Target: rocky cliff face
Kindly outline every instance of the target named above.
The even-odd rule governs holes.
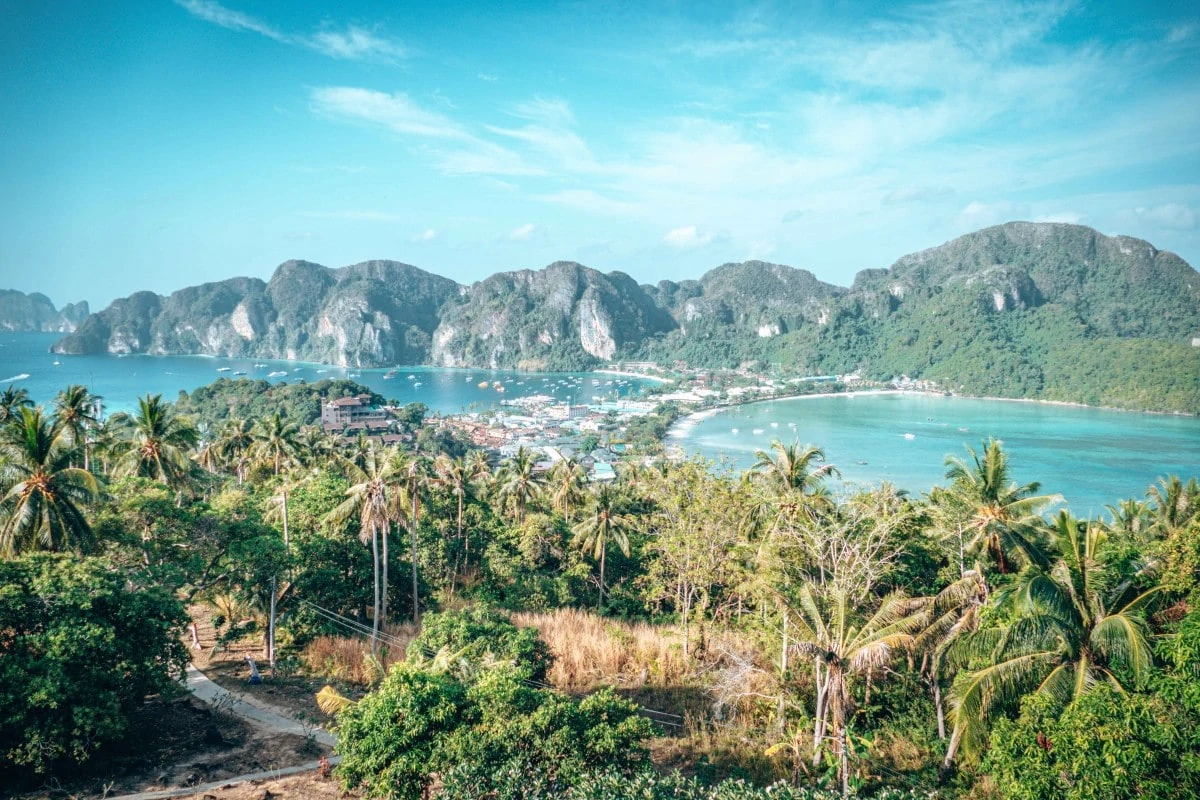
[[[722,367],[755,360],[790,370],[827,374],[860,370],[878,377],[901,372],[968,386],[981,393],[1030,395],[1026,388],[1080,381],[1058,368],[1087,356],[1096,369],[1146,362],[1144,353],[1125,344],[1152,340],[1166,348],[1183,347],[1191,361],[1159,370],[1169,376],[1185,375],[1178,396],[1187,398],[1200,330],[1200,274],[1179,258],[1138,239],[1104,236],[1085,226],[1009,222],[899,259],[891,268],[862,270],[848,289],[824,283],[805,270],[756,261],[718,266],[699,279],[640,286],[621,272],[604,273],[567,261],[541,269],[499,273],[468,287],[398,262],[373,261],[333,270],[304,260],[282,263],[269,282],[240,278],[185,289],[166,297],[138,292],[87,318],[55,347],[66,353],[116,352],[189,353],[312,360],[354,366],[430,363],[445,366],[575,370],[626,356]],[[1067,341],[1082,344],[1068,354],[1062,349]],[[1200,411],[1200,370],[1194,382]],[[989,382],[963,379],[984,374]]]
[[[576,369],[614,357],[622,348],[675,328],[674,320],[627,275],[616,272],[607,275],[571,262],[557,262],[542,270],[500,273],[463,290],[458,301],[443,308],[441,323],[433,337],[433,362],[445,366],[471,365],[549,369]]]
[[[165,297],[143,292],[114,302],[106,309],[89,317],[76,332],[54,345],[57,353],[173,353],[311,360],[356,367],[427,361],[432,333],[437,324],[437,309],[458,290],[454,282],[397,262],[373,261],[336,270],[305,262],[287,262],[279,267],[269,283],[243,277],[184,289]]]
[[[89,311],[87,302],[69,303],[60,310],[56,309],[51,300],[41,293],[26,294],[15,290],[0,290],[0,330],[11,331],[71,332],[88,316]]]

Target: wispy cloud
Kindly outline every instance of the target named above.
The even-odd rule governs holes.
[[[430,228],[412,237],[409,241],[416,243],[433,241],[437,236],[437,230]]]
[[[524,241],[530,239],[538,227],[532,223],[526,223],[514,229],[508,235],[508,239],[516,241]]]
[[[441,139],[466,140],[472,139],[464,128],[447,116],[422,108],[402,91],[393,94],[360,88],[331,86],[316,88],[311,91],[310,98],[313,109],[323,115],[380,125],[400,134]]]
[[[711,243],[715,236],[711,233],[700,233],[696,225],[690,225],[669,230],[662,240],[669,246],[677,248],[691,248],[702,247]]]
[[[255,33],[280,43],[309,49],[335,59],[384,61],[391,62],[408,57],[411,51],[399,41],[385,36],[378,31],[352,24],[341,30],[327,26],[311,34],[301,34],[285,32],[264,20],[225,6],[214,0],[174,0],[177,4],[197,18],[230,30]]]

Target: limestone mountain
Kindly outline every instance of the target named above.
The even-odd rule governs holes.
[[[610,359],[649,338],[677,328],[676,321],[627,275],[617,272],[605,274],[572,262],[557,262],[543,269],[500,273],[462,290],[460,302],[447,305],[442,311],[442,321],[434,335],[432,355],[434,364],[446,366],[518,367],[532,369],[578,369]]]
[[[98,353],[198,354],[322,361],[347,366],[369,366],[399,363],[419,363],[428,359],[430,338],[437,324],[437,309],[458,290],[456,283],[408,265],[387,261],[371,261],[335,270],[300,260],[282,263],[268,284],[254,278],[236,278],[183,289],[163,297],[144,291],[116,301],[106,309],[87,318],[80,327],[53,347],[57,353]]]
[[[39,293],[26,294],[15,290],[0,290],[0,330],[13,331],[70,332],[89,314],[88,302],[70,303],[58,310],[46,295]]]
[[[806,270],[756,261],[721,265],[697,279],[640,286],[622,272],[603,273],[572,262],[557,262],[543,269],[499,273],[468,287],[398,262],[375,261],[334,269],[301,260],[283,263],[268,282],[242,277],[185,289],[165,297],[142,291],[88,318],[54,347],[60,353],[184,353],[310,360],[353,366],[417,364],[550,370],[582,369],[622,357],[684,363],[699,367],[732,367],[749,361],[789,375],[859,373],[875,379],[904,374],[967,393],[1069,400],[1106,405],[1200,412],[1200,274],[1177,256],[1130,237],[1108,237],[1081,225],[1013,222],[968,234],[940,246],[902,257],[887,269],[864,269],[847,289],[822,282]]]

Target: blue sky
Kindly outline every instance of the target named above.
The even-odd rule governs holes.
[[[1200,14],[1193,3],[719,3],[587,2],[552,4],[369,2],[330,4],[252,0],[77,1],[69,3],[17,2],[0,27],[0,285],[99,305],[143,287],[162,292],[235,275],[269,276],[278,262],[301,257],[334,267],[375,257],[402,260],[468,283],[503,269],[534,268],[565,258],[648,281],[694,277],[722,262],[758,258],[810,269],[824,280],[847,284],[855,272],[1010,218],[1067,221],[1142,237],[1200,265]]]

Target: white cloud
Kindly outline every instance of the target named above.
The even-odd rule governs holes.
[[[323,30],[313,35],[310,42],[313,48],[333,58],[349,60],[367,60],[372,59],[388,61],[406,57],[408,53],[407,49],[398,42],[381,36],[374,32],[351,24],[345,31]]]
[[[465,130],[447,116],[421,108],[402,92],[390,94],[384,92],[352,87],[321,87],[312,90],[310,94],[313,109],[322,114],[381,125],[397,133],[443,139],[470,139]]]
[[[412,237],[410,241],[415,242],[426,242],[431,241],[436,238],[437,234],[435,229],[430,228],[419,234]]]
[[[310,35],[297,34],[285,32],[260,19],[222,5],[214,0],[174,0],[177,4],[197,18],[230,30],[256,33],[280,43],[306,48],[336,59],[351,60],[369,60],[391,62],[409,55],[408,49],[398,40],[387,38],[376,31],[350,24],[344,31],[327,27]]]
[[[495,82],[499,80],[497,76],[486,73],[480,72],[477,76],[478,79],[487,82]]]
[[[514,229],[508,234],[508,238],[515,241],[524,241],[530,239],[536,230],[536,225],[529,222]]]
[[[1138,207],[1132,210],[1136,217],[1157,227],[1178,230],[1191,230],[1196,228],[1200,217],[1196,210],[1184,205],[1176,203],[1170,203],[1149,207]]]
[[[1168,32],[1166,38],[1167,43],[1172,44],[1177,44],[1191,38],[1197,29],[1197,25],[1193,23],[1186,23],[1172,26]]]
[[[962,210],[961,215],[964,221],[972,225],[983,226],[1025,218],[1029,217],[1029,207],[1024,204],[1001,201],[990,203],[972,201]]]
[[[612,199],[589,189],[572,189],[541,195],[536,195],[535,199],[564,206],[587,213],[621,216],[637,214],[643,211],[643,207],[637,204]]]
[[[663,241],[671,247],[680,248],[691,248],[700,247],[710,244],[714,238],[713,233],[699,233],[696,225],[692,225],[673,229],[664,236]]]
[[[1036,222],[1080,224],[1086,219],[1085,215],[1078,212],[1070,211],[1063,211],[1036,216],[1034,220]]]

